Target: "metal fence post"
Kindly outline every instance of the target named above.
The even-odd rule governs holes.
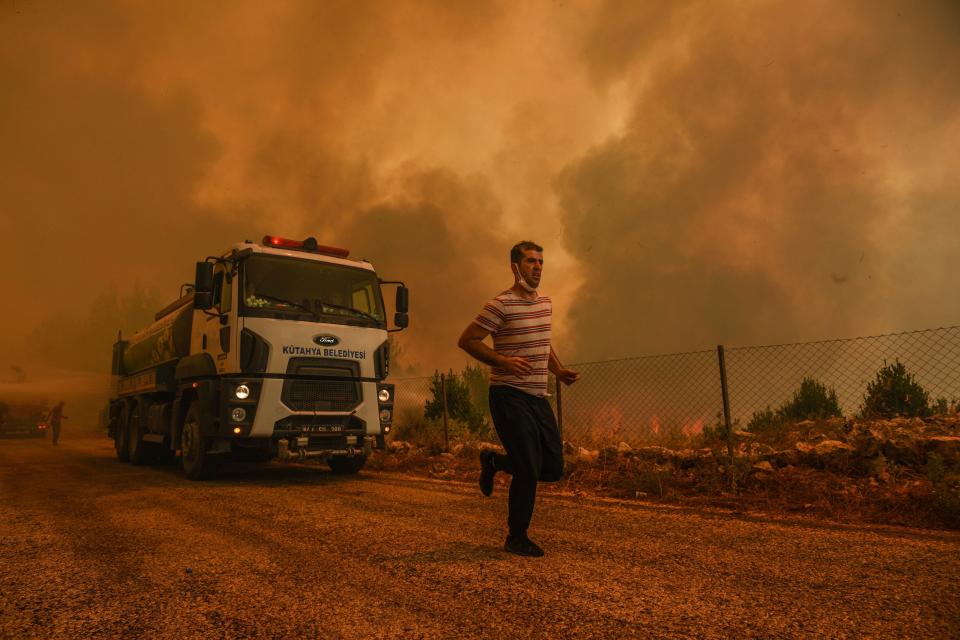
[[[730,413],[729,402],[728,385],[725,364],[724,349],[723,345],[718,345],[717,349],[721,382],[722,400],[728,452],[731,483],[734,487],[734,457],[733,434]]]
[[[563,421],[562,398],[562,387],[559,379],[555,378],[556,392],[557,420],[560,439],[563,443]]]
[[[445,374],[441,373],[440,375],[442,402],[444,437],[444,451],[449,450],[448,425],[448,408],[447,404],[446,381]]]

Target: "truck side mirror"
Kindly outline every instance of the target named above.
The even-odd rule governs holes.
[[[404,328],[408,327],[408,314],[401,312],[396,312],[394,318],[394,324],[399,328]]]
[[[198,262],[196,265],[196,271],[194,289],[194,309],[206,310],[213,307],[213,264],[208,262]]]
[[[405,315],[409,310],[409,292],[408,288],[404,286],[400,286],[397,290],[396,295],[396,311]],[[398,326],[401,326],[398,322]],[[402,326],[406,326],[406,324],[402,325]]]

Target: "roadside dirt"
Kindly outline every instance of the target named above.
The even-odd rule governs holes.
[[[960,533],[891,527],[840,525],[558,495],[542,496],[530,534],[548,551],[543,559],[516,558],[501,551],[507,492],[500,486],[492,498],[483,498],[472,484],[416,478],[396,473],[365,471],[358,478],[339,478],[315,466],[262,465],[232,468],[220,479],[203,483],[187,482],[174,467],[134,467],[116,462],[108,439],[65,435],[59,448],[38,440],[0,440],[0,638],[283,638],[306,637],[357,638],[814,638],[960,637]]]

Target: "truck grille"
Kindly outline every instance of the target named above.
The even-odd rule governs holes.
[[[332,381],[300,381],[288,381],[285,386],[289,385],[285,402],[292,410],[311,411],[349,411],[357,406],[358,401],[355,383]]]
[[[281,397],[283,404],[295,411],[349,411],[357,407],[362,399],[360,383],[350,380],[318,380],[317,379],[288,379],[284,381]],[[311,358],[293,358],[289,363],[287,373],[294,376],[299,375],[326,376],[345,378],[359,378],[359,363],[334,360]]]

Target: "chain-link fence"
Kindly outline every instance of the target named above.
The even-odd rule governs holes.
[[[419,435],[418,427],[426,421],[425,414],[425,407],[434,397],[431,387],[433,376],[389,380],[395,385],[394,416],[394,437],[402,439],[413,439]]]
[[[716,351],[701,351],[570,365],[581,374],[581,381],[560,390],[564,438],[572,442],[594,445],[615,444],[619,442],[670,444],[696,434],[713,421],[722,409],[720,380]]]
[[[564,440],[591,446],[617,443],[670,445],[685,442],[728,418],[734,426],[747,427],[758,412],[778,410],[794,399],[805,379],[813,380],[835,396],[838,410],[845,416],[860,413],[868,388],[882,368],[899,362],[928,396],[924,401],[934,412],[955,411],[960,400],[960,326],[848,339],[777,345],[727,348],[568,365],[582,373],[578,383],[558,389],[551,376],[551,401],[561,423]],[[462,409],[456,417],[442,407],[444,394],[450,400],[451,374],[455,389],[457,373],[443,375],[396,380],[396,437],[443,444],[468,437],[496,438],[489,426],[485,395],[473,391],[469,396],[476,412],[466,426]],[[729,415],[723,414],[724,375],[729,399]]]
[[[836,392],[837,400],[843,415],[855,415],[861,411],[869,383],[874,382],[881,368],[900,362],[929,396],[928,401],[933,410],[950,411],[960,397],[960,326],[856,338],[804,343],[726,349],[726,367],[729,386],[732,417],[746,426],[754,414],[767,408],[775,409],[791,399],[805,377],[813,379]]]

